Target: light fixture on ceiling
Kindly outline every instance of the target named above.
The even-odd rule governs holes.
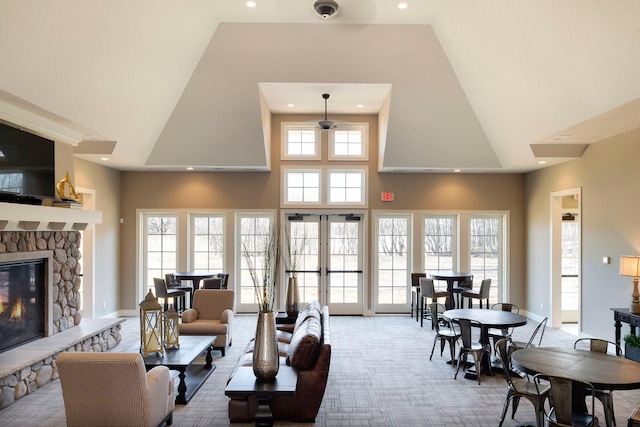
[[[322,94],[322,98],[324,99],[325,107],[325,111],[324,120],[319,120],[318,124],[322,130],[328,130],[334,127],[334,122],[327,119],[327,101],[330,96],[331,95],[324,93],[326,94]]]
[[[331,0],[317,0],[314,4],[314,9],[321,17],[325,19],[329,18],[335,14],[338,10],[339,6],[335,1]]]

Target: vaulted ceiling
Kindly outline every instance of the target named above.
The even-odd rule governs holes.
[[[381,152],[380,171],[406,171],[525,172],[579,157],[584,146],[640,127],[640,2],[629,0],[606,2],[599,0],[406,0],[407,9],[398,9],[399,0],[339,0],[338,14],[323,20],[313,9],[314,0],[256,0],[257,6],[249,9],[243,0],[61,1],[3,0],[0,9],[0,119],[75,145],[76,156],[122,170],[183,170],[187,165],[203,170],[264,170],[269,168],[270,126],[272,114],[301,114],[322,117],[324,109],[321,93],[330,93],[329,114],[356,121],[359,114],[378,115]]]

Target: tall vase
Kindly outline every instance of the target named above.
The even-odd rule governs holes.
[[[286,310],[288,317],[293,318],[297,317],[299,310],[299,296],[297,278],[295,277],[290,277],[288,280],[287,292],[286,297]]]
[[[259,312],[257,324],[253,357],[253,371],[257,379],[265,381],[270,381],[275,379],[279,369],[279,359],[278,344],[276,332],[276,327],[275,316],[273,312]]]

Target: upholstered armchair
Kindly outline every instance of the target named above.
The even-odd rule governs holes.
[[[179,326],[179,331],[180,335],[208,335],[217,337],[215,342],[213,348],[221,351],[223,357],[225,354],[226,345],[232,346],[232,336],[231,334],[234,315],[234,290],[208,289],[199,289],[194,292],[193,308],[186,310],[182,313],[182,321]]]
[[[175,401],[175,393],[174,380],[166,366],[153,367],[147,374],[142,357],[139,353],[103,352],[63,352],[55,359],[61,382],[67,426],[145,426],[153,427],[165,424],[171,425]]]

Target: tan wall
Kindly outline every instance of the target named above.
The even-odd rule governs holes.
[[[631,278],[619,276],[619,257],[640,252],[640,228],[638,224],[640,177],[638,162],[640,155],[640,129],[611,139],[590,145],[580,159],[527,174],[526,180],[527,230],[527,306],[529,310],[543,316],[548,316],[550,312],[538,310],[540,304],[549,301],[550,289],[550,262],[549,255],[550,235],[549,220],[550,214],[550,192],[582,187],[582,331],[588,334],[612,340],[614,335],[612,307],[628,307],[632,290]],[[602,264],[602,256],[611,256],[611,265]]]
[[[95,303],[93,317],[99,317],[116,312],[122,307],[122,301],[119,297],[121,292],[120,279],[120,226],[119,221],[121,208],[120,203],[121,172],[90,162],[79,159],[75,159],[73,163],[75,174],[74,186],[95,190],[95,210],[102,212],[102,224],[94,225],[94,299]]]
[[[135,299],[135,288],[137,267],[135,263],[136,255],[135,222],[137,209],[278,209],[280,205],[280,169],[282,164],[291,163],[280,161],[280,127],[282,121],[300,121],[300,116],[273,115],[272,173],[220,172],[122,172],[122,215],[124,220],[121,249],[121,309],[135,309],[138,303]],[[505,210],[510,212],[509,246],[510,250],[509,282],[512,301],[520,305],[524,304],[524,176],[520,174],[419,174],[377,173],[377,117],[366,116],[355,119],[359,121],[369,121],[370,148],[369,162],[369,210]],[[395,201],[390,203],[380,202],[380,194],[383,190],[395,192]],[[304,163],[311,165],[328,164],[326,142],[322,151],[324,160]],[[364,162],[339,162],[340,166],[361,165]],[[301,120],[317,120],[317,116],[304,116]],[[347,117],[335,116],[332,120],[343,120]]]

